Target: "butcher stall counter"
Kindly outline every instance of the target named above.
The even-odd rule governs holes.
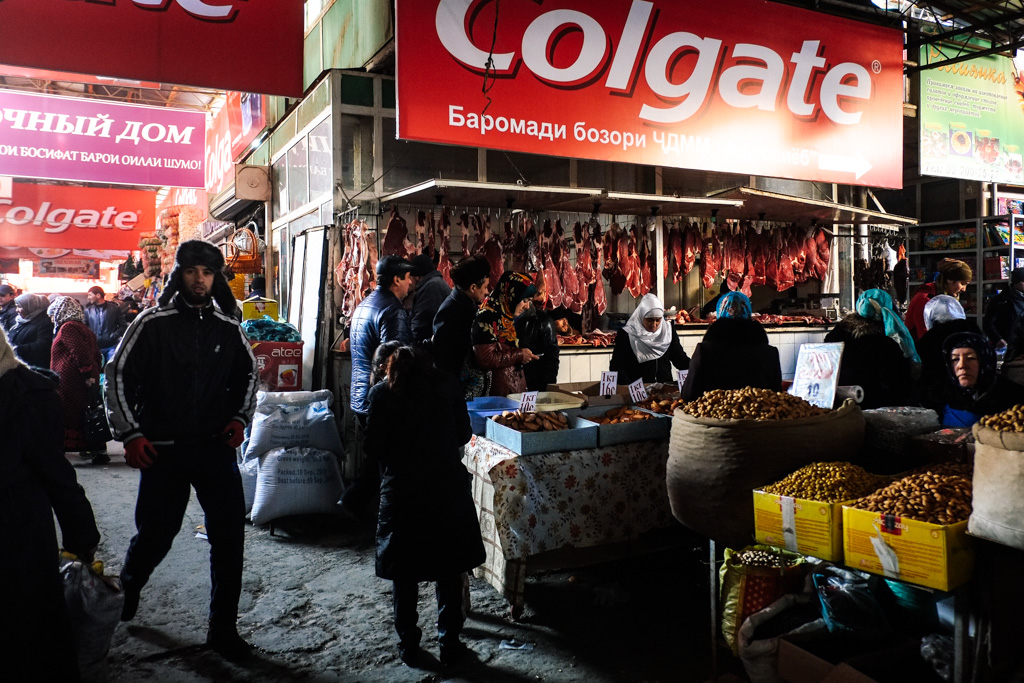
[[[832,324],[803,325],[785,324],[781,325],[764,325],[770,344],[778,349],[783,380],[793,380],[799,346],[805,343],[821,343],[831,328]],[[613,347],[575,346],[561,346],[559,352],[559,369],[556,383],[599,381],[602,371],[608,370]],[[701,341],[709,325],[703,324],[675,325],[681,345],[688,355],[692,355],[697,344]]]
[[[509,600],[513,618],[518,618],[523,610],[525,579],[528,571],[579,566],[667,546],[665,531],[679,527],[672,515],[666,487],[667,439],[651,440],[595,448],[521,456],[497,443],[476,435],[465,448],[464,461],[472,476],[473,494],[486,551],[486,562],[475,571]]]

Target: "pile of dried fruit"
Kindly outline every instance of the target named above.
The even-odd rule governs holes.
[[[698,399],[689,403],[683,408],[684,412],[699,417],[721,419],[783,420],[811,417],[831,412],[826,409],[813,406],[801,398],[784,392],[777,392],[765,389],[747,387],[742,389],[728,390],[716,389],[706,393]]]
[[[762,488],[764,492],[776,495],[830,503],[837,503],[863,497],[883,486],[889,479],[883,476],[871,474],[862,468],[847,462],[829,462],[825,463],[814,463],[803,467],[777,482]]]
[[[731,558],[734,562],[747,566],[779,569],[790,566],[796,563],[789,557],[776,553],[755,549],[748,549],[733,554]]]
[[[676,409],[685,407],[686,403],[682,398],[666,398],[652,397],[645,401],[638,402],[637,406],[656,413],[671,415]]]
[[[903,517],[934,524],[949,525],[969,519],[972,508],[972,483],[969,477],[953,474],[944,474],[933,471],[927,471],[907,476],[874,493],[851,504],[854,508]]]
[[[655,419],[655,416],[650,413],[638,410],[625,406],[621,406],[608,411],[602,416],[593,416],[586,419],[599,424],[616,424]]]
[[[518,411],[504,411],[499,415],[492,416],[491,419],[498,423],[521,432],[553,431],[569,429],[569,424],[565,415],[559,412],[548,412],[526,413]]]
[[[1007,431],[1024,432],[1024,405],[1017,404],[1012,408],[997,414],[983,417],[979,420],[979,424],[994,430],[1001,431]]]

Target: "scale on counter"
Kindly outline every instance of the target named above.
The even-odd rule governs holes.
[[[839,293],[812,293],[803,298],[790,300],[780,307],[780,314],[790,316],[811,316],[834,321],[838,320],[838,309]]]

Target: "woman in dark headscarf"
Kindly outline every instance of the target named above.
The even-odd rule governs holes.
[[[97,465],[109,461],[109,457],[101,454],[105,449],[105,444],[87,444],[85,439],[84,418],[91,391],[98,391],[99,367],[100,355],[95,334],[85,323],[84,310],[79,302],[69,296],[59,296],[46,310],[53,323],[55,332],[51,354],[51,368],[59,377],[59,393],[61,400],[65,451],[83,451],[82,456],[91,455]]]
[[[528,309],[537,290],[532,279],[528,274],[509,271],[504,273],[476,314],[471,333],[474,355],[479,368],[492,371],[491,395],[499,396],[523,392],[527,389],[522,365],[538,358],[529,348],[521,347],[515,327],[515,319]]]
[[[946,427],[970,427],[982,417],[1007,410],[1020,401],[1021,389],[996,373],[996,356],[989,343],[983,336],[972,333],[956,333],[947,338],[943,345],[948,371],[947,398],[945,406],[942,410],[942,424]]]
[[[769,344],[768,336],[759,322],[752,319],[751,303],[748,297],[740,292],[730,292],[721,296],[716,312],[716,320],[708,328],[702,340],[695,348],[681,396],[688,401],[696,399],[712,389],[733,389],[752,387],[781,391],[781,369],[778,350]]]
[[[881,289],[870,289],[861,293],[857,300],[856,310],[839,321],[823,340],[828,343],[843,342],[844,348],[840,364],[839,385],[860,385],[865,393],[860,407],[867,409],[889,406],[910,405],[912,394],[912,364],[917,358],[914,342],[893,308],[892,297]]]
[[[672,323],[664,319],[664,305],[658,297],[652,294],[645,294],[621,331],[617,334],[609,369],[618,372],[618,384],[627,385],[641,379],[646,383],[660,382],[665,383],[674,383],[671,367],[684,371],[689,365],[689,358],[681,346]]]
[[[14,325],[8,333],[9,341],[15,352],[27,365],[40,368],[50,369],[50,354],[53,335],[53,325],[45,313],[49,303],[47,297],[39,294],[25,293],[15,299],[17,314]]]
[[[946,295],[937,295],[927,302],[924,308],[924,324],[927,331],[915,344],[921,360],[921,374],[917,381],[917,390],[919,402],[924,406],[940,411],[944,405],[948,380],[948,360],[943,351],[943,344],[948,337],[956,333],[969,332],[981,335],[981,330],[975,321],[967,319],[962,306],[956,298]]]

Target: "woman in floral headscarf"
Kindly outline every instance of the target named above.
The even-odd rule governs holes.
[[[716,309],[716,319],[708,328],[702,340],[695,348],[681,395],[686,400],[693,400],[714,389],[737,389],[749,386],[777,391],[781,390],[782,377],[778,350],[770,344],[767,334],[761,324],[752,318],[751,303],[745,294],[733,291],[722,294]]]
[[[84,416],[92,392],[97,390],[100,354],[95,335],[85,323],[83,306],[76,300],[66,296],[60,296],[54,300],[46,310],[53,322],[55,335],[53,339],[51,353],[51,369],[58,374],[64,432],[64,451],[82,451],[82,455],[92,457],[97,464],[101,460],[100,453],[105,451],[105,445],[85,443]]]
[[[520,346],[515,326],[515,318],[521,315],[530,307],[536,288],[531,277],[527,274],[509,271],[504,273],[480,308],[475,318],[471,333],[474,355],[479,368],[492,371],[492,381],[490,395],[501,396],[526,391],[526,385],[522,365],[538,358],[530,349]]]

